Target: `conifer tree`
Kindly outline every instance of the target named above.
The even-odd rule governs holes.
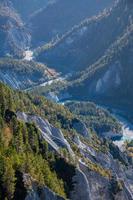
[[[6,192],[6,196],[8,200],[9,200],[13,199],[15,188],[15,183],[16,179],[15,176],[15,172],[13,168],[11,160],[9,158],[5,158],[4,167],[4,171],[2,179],[3,184],[3,188],[4,188]]]

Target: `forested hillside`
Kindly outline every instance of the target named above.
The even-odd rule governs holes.
[[[14,91],[0,83],[0,86],[0,155],[0,199],[24,199],[28,198],[33,199],[36,194],[38,198],[43,199],[43,195],[50,196],[54,199],[65,199],[68,197],[73,200],[78,198],[74,191],[77,191],[78,186],[83,180],[85,189],[89,187],[85,181],[85,176],[90,176],[90,172],[94,173],[91,179],[92,183],[95,182],[95,176],[99,176],[99,180],[104,180],[102,186],[105,191],[105,199],[109,194],[109,199],[116,194],[121,198],[121,196],[127,196],[129,191],[124,191],[126,186],[122,186],[113,174],[114,169],[109,166],[107,160],[107,165],[104,165],[103,160],[105,160],[104,156],[108,155],[111,163],[115,162],[114,152],[117,152],[119,162],[116,164],[121,167],[120,161],[125,165],[130,166],[130,161],[129,157],[123,154],[120,154],[119,150],[113,144],[99,138],[93,130],[89,129],[81,122],[82,118],[80,115],[76,115],[71,112],[63,106],[55,104],[42,97],[36,96]],[[85,199],[88,199],[89,195],[94,195],[93,190],[88,193],[81,193],[82,199],[85,194]],[[85,149],[88,156],[84,159],[84,153]],[[45,133],[45,125],[47,130],[51,131],[49,136],[49,132]],[[116,192],[113,188],[115,183],[117,187]],[[77,180],[76,186],[74,183],[74,176]],[[58,139],[54,139],[54,133]],[[87,115],[93,116],[91,112]],[[84,164],[87,171],[84,171]],[[43,128],[41,127],[41,123],[43,123]],[[81,158],[84,160],[81,163]],[[100,190],[97,187],[97,192]],[[111,154],[107,155],[109,151]],[[117,124],[117,121],[113,120]],[[56,145],[58,148],[56,151]]]
[[[56,159],[54,158],[54,154],[50,154],[48,151],[48,145],[45,141],[41,140],[41,136],[39,131],[33,123],[24,123],[21,121],[17,120],[16,109],[22,108],[23,109],[28,106],[28,99],[21,94],[14,92],[7,87],[0,84],[0,94],[1,92],[0,101],[0,184],[0,199],[25,199],[27,192],[26,190],[31,187],[32,187],[32,182],[37,182],[38,187],[45,184],[54,191],[62,196],[66,196],[64,191],[64,187],[63,183],[57,176],[50,166],[50,162],[56,162]],[[28,175],[32,177],[31,182],[27,183],[27,189],[26,188],[23,182],[23,175],[30,174]]]
[[[122,200],[133,200],[133,127],[131,123],[133,122],[133,88],[132,84],[133,76],[133,0],[92,0],[0,0],[0,122],[0,200]]]
[[[119,103],[119,99],[121,99],[121,107],[126,105],[127,109],[132,107],[132,100],[133,96],[132,89],[132,79],[133,75],[132,66],[132,43],[133,39],[132,28],[131,26],[123,35],[123,36],[118,39],[105,53],[103,57],[100,58],[97,62],[93,64],[84,72],[83,72],[77,76],[75,80],[72,84],[70,82],[70,95],[72,91],[73,96],[77,95],[79,88],[83,88],[81,90],[83,93],[80,95],[84,98],[94,98],[98,100],[99,98],[100,102],[107,102],[113,105],[113,104],[120,105]],[[88,92],[87,94],[86,92],[86,88]]]
[[[74,26],[78,24],[83,20],[88,17],[90,17],[97,14],[105,8],[107,8],[112,5],[113,0],[109,1],[105,1],[105,0],[100,3],[99,1],[83,0],[82,2],[79,0],[72,0],[74,1],[66,0],[59,0],[54,2],[54,4],[50,5],[45,9],[46,8],[43,9],[31,18],[30,23],[30,27],[32,31],[32,39],[33,45],[37,46],[38,45],[42,45],[50,41],[59,37],[63,34],[68,31]]]
[[[45,65],[41,63],[39,63],[32,61],[21,60],[17,59],[9,58],[1,58],[0,61],[0,80],[6,84],[10,85],[12,88],[19,89],[27,89],[36,85],[41,84],[57,77],[58,77],[58,75],[55,70],[50,69]]]

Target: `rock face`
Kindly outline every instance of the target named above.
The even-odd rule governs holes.
[[[101,78],[97,80],[96,87],[95,89],[96,93],[100,94],[104,94],[105,93],[113,87],[114,88],[118,88],[120,86],[121,82],[121,72],[122,68],[119,62],[118,62],[114,63],[115,64],[109,66],[109,69],[103,74],[103,78],[102,76]]]
[[[73,178],[74,186],[74,191],[72,191],[70,197],[71,195],[70,199],[73,200],[91,200],[90,195],[90,190],[88,181],[86,177],[83,172],[79,169],[76,170],[76,174]]]
[[[37,188],[32,190],[30,193],[30,190],[28,194],[25,199],[26,200],[63,200],[65,199],[57,195],[49,189],[46,187],[44,187],[40,189],[40,188],[38,189],[40,190],[38,193]]]
[[[74,189],[71,194],[71,199],[74,200],[88,200],[90,199],[97,200],[101,198],[104,200],[112,200],[112,198],[119,200],[129,200],[133,198],[133,194],[132,185],[133,184],[131,175],[133,171],[132,171],[130,167],[128,168],[125,167],[130,165],[126,157],[124,157],[124,155],[115,156],[118,158],[117,159],[114,157],[116,153],[121,154],[119,149],[115,150],[112,145],[111,153],[109,153],[109,152],[105,154],[100,152],[96,152],[95,150],[90,148],[86,146],[86,147],[82,145],[82,147],[78,146],[80,148],[84,158],[85,158],[90,162],[94,164],[93,166],[94,168],[90,168],[91,165],[87,164],[86,161],[79,160],[79,170],[78,168],[74,177],[73,176]],[[112,174],[109,178],[106,173],[107,171],[111,173]],[[101,166],[99,170],[101,171],[97,172],[98,166]],[[97,165],[97,169],[94,166]],[[123,164],[120,163],[122,162]]]
[[[77,119],[73,120],[73,128],[80,134],[84,137],[90,136],[89,135],[89,133],[87,128],[85,124],[86,123],[84,123],[81,121]]]
[[[25,185],[27,184],[29,185],[30,183],[30,188],[28,189],[27,196],[26,195],[25,200],[63,200],[65,199],[59,196],[53,192],[48,188],[44,186],[45,187],[39,187],[35,182],[28,174],[24,174],[23,179],[24,179],[24,183]]]
[[[72,178],[73,187],[70,193],[69,200],[99,200],[102,196],[102,200],[112,200],[112,198],[116,200],[129,200],[133,199],[133,171],[132,162],[125,153],[122,153],[111,141],[107,149],[99,149],[99,150],[90,144],[90,141],[86,139],[86,143],[78,134],[72,140],[78,148],[78,152],[80,153],[78,158],[76,172]],[[58,152],[59,148],[63,147],[67,148],[71,155],[73,155],[73,151],[71,149],[71,145],[65,140],[61,130],[54,127],[47,121],[38,116],[26,114],[21,112],[17,112],[17,118],[22,121],[32,123],[34,122],[36,126],[42,134],[42,138],[46,140],[53,149]],[[26,173],[24,176],[24,182],[28,192],[25,200],[44,200],[42,199],[51,200],[63,200],[63,198],[57,195],[50,190],[46,187],[38,188],[37,184]],[[84,140],[86,137],[84,135]],[[102,142],[101,145],[102,148]]]
[[[18,112],[17,114],[17,118],[20,120],[27,122],[34,122],[42,134],[42,138],[46,140],[50,145],[52,148],[58,152],[59,152],[59,148],[62,147],[67,148],[69,152],[73,157],[74,155],[74,154],[69,144],[66,139],[65,139],[61,130],[57,128],[56,128],[50,124],[47,120],[43,120],[42,118],[38,116],[30,115],[24,113]]]
[[[39,192],[39,193],[35,190],[34,189],[31,193],[30,191],[29,193],[25,199],[26,200],[65,200],[65,199],[57,195],[46,187],[42,188]]]
[[[104,152],[91,147],[92,146],[88,144],[88,145],[81,141],[79,137],[75,136],[73,139],[74,143],[77,145],[82,156],[82,157],[78,162],[78,168],[77,168],[75,176],[73,177],[73,181],[74,187],[72,192],[71,193],[71,198],[69,199],[76,200],[98,200],[101,198],[104,200],[112,200],[112,198],[116,200],[131,200],[133,197],[133,191],[132,187],[133,183],[132,178],[133,169],[132,167],[132,163],[128,156],[120,151],[118,147],[116,147],[111,141],[109,144],[109,149]]]
[[[120,140],[122,138],[123,134],[124,133],[118,133],[110,131],[109,132],[101,133],[101,136],[107,139],[110,139],[114,141],[116,140]]]
[[[0,52],[0,56],[3,56],[7,54],[16,55],[14,56],[20,57],[24,54],[23,53],[27,46],[29,46],[31,37],[29,33],[26,29],[22,21],[17,13],[12,6],[13,5],[9,2],[11,1],[4,1],[0,2],[0,43],[1,47]]]

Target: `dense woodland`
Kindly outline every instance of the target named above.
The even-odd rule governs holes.
[[[15,193],[15,199],[19,198],[22,199],[21,195],[24,196],[26,192],[26,188],[25,190],[23,185],[20,194],[18,186],[20,188],[19,182],[22,178],[22,174],[27,173],[38,183],[40,187],[45,184],[54,191],[62,196],[66,196],[64,184],[62,180],[57,175],[51,165],[53,166],[56,164],[56,160],[58,160],[58,156],[56,157],[54,153],[48,151],[48,144],[44,141],[41,140],[41,136],[34,124],[26,124],[17,120],[15,113],[16,108],[22,107],[22,102],[28,106],[28,100],[26,103],[26,98],[20,98],[21,94],[14,92],[7,87],[0,84],[0,94],[1,92],[0,99],[0,184],[0,199],[13,199]]]
[[[70,103],[66,103],[66,105],[69,109],[69,110],[77,115],[83,121],[84,121],[88,128],[90,128],[100,134],[100,133],[104,132],[113,131],[118,133],[121,132],[121,124],[118,123],[116,119],[112,116],[111,115],[108,111],[101,108],[97,106],[93,103],[89,102],[74,102],[74,101]]]

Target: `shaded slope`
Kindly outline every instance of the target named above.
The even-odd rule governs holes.
[[[112,3],[112,1],[108,2],[104,0],[102,3],[97,0],[93,1],[89,0],[83,0],[82,2],[79,0],[58,0],[56,3],[50,6],[33,16],[31,20],[31,27],[33,39],[33,44],[36,45],[40,45],[46,42],[48,42],[54,38],[60,36],[64,33],[70,29],[75,25],[78,24],[84,19],[89,16],[92,16],[98,13],[105,8],[110,6]]]
[[[26,29],[21,19],[18,14],[14,9],[9,1],[1,1],[0,4],[0,45],[1,47],[0,52],[0,56],[5,56],[5,54],[9,54],[14,55],[18,57],[21,57],[26,47],[29,46],[30,40],[30,35],[28,31]]]
[[[51,70],[46,66],[43,64],[32,61],[21,60],[9,58],[1,58],[0,61],[0,80],[13,88],[18,89],[26,89],[48,81],[55,78],[55,77],[59,75],[55,73],[57,72]]]

